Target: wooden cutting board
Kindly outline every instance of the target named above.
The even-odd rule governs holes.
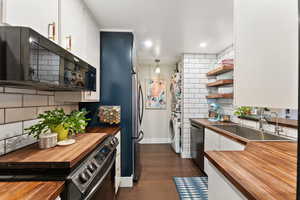
[[[38,145],[36,144],[27,147],[8,154],[0,157],[0,169],[26,169],[33,168],[44,169],[48,168],[55,169],[55,168],[62,169],[69,169],[76,165],[76,164],[95,149],[104,139],[108,137],[108,134],[102,133],[87,133],[76,136],[76,143],[68,146],[57,146],[53,148],[43,150],[39,149]]]

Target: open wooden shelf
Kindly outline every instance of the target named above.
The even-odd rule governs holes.
[[[222,66],[218,67],[212,70],[207,73],[207,76],[213,76],[228,72],[233,70],[234,67],[232,66]]]
[[[226,85],[231,84],[233,84],[233,79],[228,79],[224,80],[220,80],[210,83],[207,84],[208,87],[214,87]]]
[[[215,93],[217,94],[211,94],[207,96],[206,97],[206,98],[211,99],[222,99],[220,98],[229,99],[233,99],[233,93],[223,94]]]

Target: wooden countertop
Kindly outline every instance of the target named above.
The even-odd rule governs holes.
[[[205,155],[209,160],[232,184],[250,200],[296,200],[296,186],[297,164],[297,143],[292,141],[280,142],[261,142],[251,141],[239,137],[221,129],[211,126],[215,124],[225,124],[221,122],[211,122],[206,119],[191,119],[191,123],[199,124],[216,132],[246,145],[246,149],[243,151],[211,151],[205,152]]]
[[[64,182],[62,181],[56,181],[52,182],[0,182],[0,200],[55,200],[63,190],[64,186]]]
[[[87,132],[92,133],[105,133],[111,135],[116,135],[121,129],[121,127],[119,126],[110,126],[108,127],[99,127],[87,128]]]
[[[46,169],[50,168],[53,169],[57,168],[64,169],[69,169],[76,165],[77,163],[87,155],[101,143],[108,135],[104,133],[88,133],[84,134],[81,134],[75,137],[76,141],[73,145],[65,146],[57,146],[53,148],[43,150],[39,149],[37,144],[32,145],[0,157],[0,169],[20,169],[31,168]]]
[[[245,151],[211,151],[205,152],[205,155],[209,160],[230,182],[250,200],[296,200],[296,194],[297,156],[296,154],[297,148],[297,143],[293,142],[251,142],[247,144]]]

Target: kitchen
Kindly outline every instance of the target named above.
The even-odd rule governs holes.
[[[149,1],[127,0],[123,1],[71,0],[1,0],[0,55],[0,199],[64,199],[210,199],[296,199],[299,195],[297,182],[298,84],[298,1],[254,1],[228,0],[220,2],[215,0],[191,1]]]

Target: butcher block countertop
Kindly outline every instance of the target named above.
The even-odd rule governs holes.
[[[49,182],[0,182],[0,200],[55,200],[63,190],[64,186],[64,182],[62,181],[53,181]]]
[[[108,127],[99,127],[87,128],[87,132],[92,133],[105,133],[111,135],[116,135],[121,129],[121,127],[119,126],[110,126]]]
[[[52,168],[52,169],[56,168],[69,169],[73,167],[82,159],[87,155],[101,143],[108,135],[104,133],[87,133],[81,134],[75,137],[77,143],[67,146],[57,146],[53,148],[43,150],[39,149],[37,144],[32,145],[0,157],[0,169],[11,169],[38,168],[45,169]]]
[[[264,141],[260,142],[243,140],[242,142],[246,142],[246,147],[244,151],[211,151],[205,152],[205,156],[244,196],[251,200],[296,200],[296,186],[297,164],[297,143],[288,141],[281,142],[270,142]],[[210,122],[206,119],[191,119],[192,123],[197,123],[217,132],[238,141],[241,139],[233,136],[222,130],[210,125],[217,123]]]
[[[240,191],[249,199],[254,200],[296,200],[296,183],[297,155],[296,157],[297,144],[293,142],[250,142],[244,151],[211,151],[205,152],[206,156],[213,165]]]

